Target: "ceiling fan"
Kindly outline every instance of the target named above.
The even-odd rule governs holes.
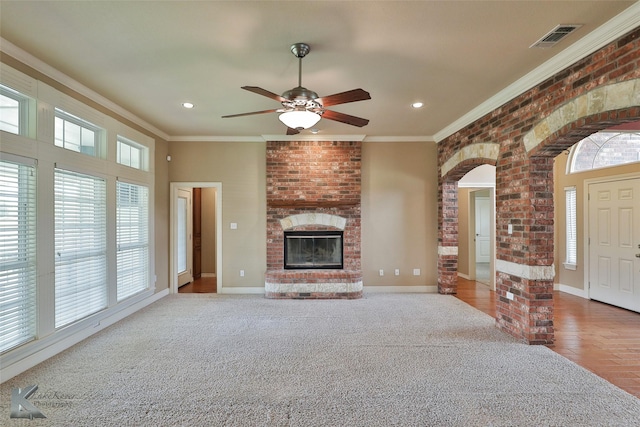
[[[222,118],[228,118],[267,113],[281,113],[279,118],[287,127],[287,135],[299,134],[300,130],[312,127],[322,118],[340,122],[355,126],[362,127],[368,124],[369,120],[346,114],[326,109],[330,106],[347,103],[371,99],[370,94],[362,89],[355,89],[323,97],[319,97],[316,93],[302,86],[302,60],[310,51],[309,45],[302,43],[296,43],[291,46],[291,51],[299,60],[298,86],[279,95],[256,86],[243,86],[242,89],[276,100],[282,104],[282,108],[222,116]]]

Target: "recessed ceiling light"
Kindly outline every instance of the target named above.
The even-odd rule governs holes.
[[[416,109],[423,107],[424,104],[421,102],[415,102],[411,104],[412,107]]]
[[[185,102],[181,105],[185,108],[189,109],[194,108],[194,104],[189,102]]]
[[[318,129],[314,128],[312,128],[311,131],[312,134],[316,134],[320,131]]]

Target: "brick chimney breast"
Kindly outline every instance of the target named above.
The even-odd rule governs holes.
[[[265,295],[269,298],[358,298],[362,296],[361,241],[361,142],[309,141],[267,141],[266,155],[267,191],[267,270],[265,274]],[[344,241],[343,254],[343,269],[329,270],[284,270],[284,230],[299,231],[320,231],[343,230]]]

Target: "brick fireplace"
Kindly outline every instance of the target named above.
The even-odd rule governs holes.
[[[266,157],[267,187],[267,270],[265,274],[265,295],[269,298],[340,298],[349,299],[362,297],[361,242],[361,142],[272,141],[267,143]],[[291,232],[339,232],[342,236],[342,268],[305,269],[284,268],[284,231]]]

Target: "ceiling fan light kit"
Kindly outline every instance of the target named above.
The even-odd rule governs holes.
[[[307,129],[317,124],[321,117],[319,114],[310,111],[304,110],[299,111],[295,110],[291,111],[285,112],[279,115],[279,120],[287,126],[288,128],[300,130],[301,129]]]
[[[280,114],[278,119],[287,126],[287,135],[297,134],[301,130],[313,127],[322,117],[347,124],[360,127],[365,126],[370,121],[362,118],[325,109],[329,106],[371,99],[370,94],[362,89],[356,89],[320,98],[317,93],[302,86],[302,60],[310,51],[309,45],[302,43],[295,43],[290,48],[293,55],[299,59],[298,86],[279,95],[261,88],[253,86],[243,86],[242,89],[271,98],[281,103],[283,108],[267,110],[223,116],[222,118],[227,118],[276,112]]]

